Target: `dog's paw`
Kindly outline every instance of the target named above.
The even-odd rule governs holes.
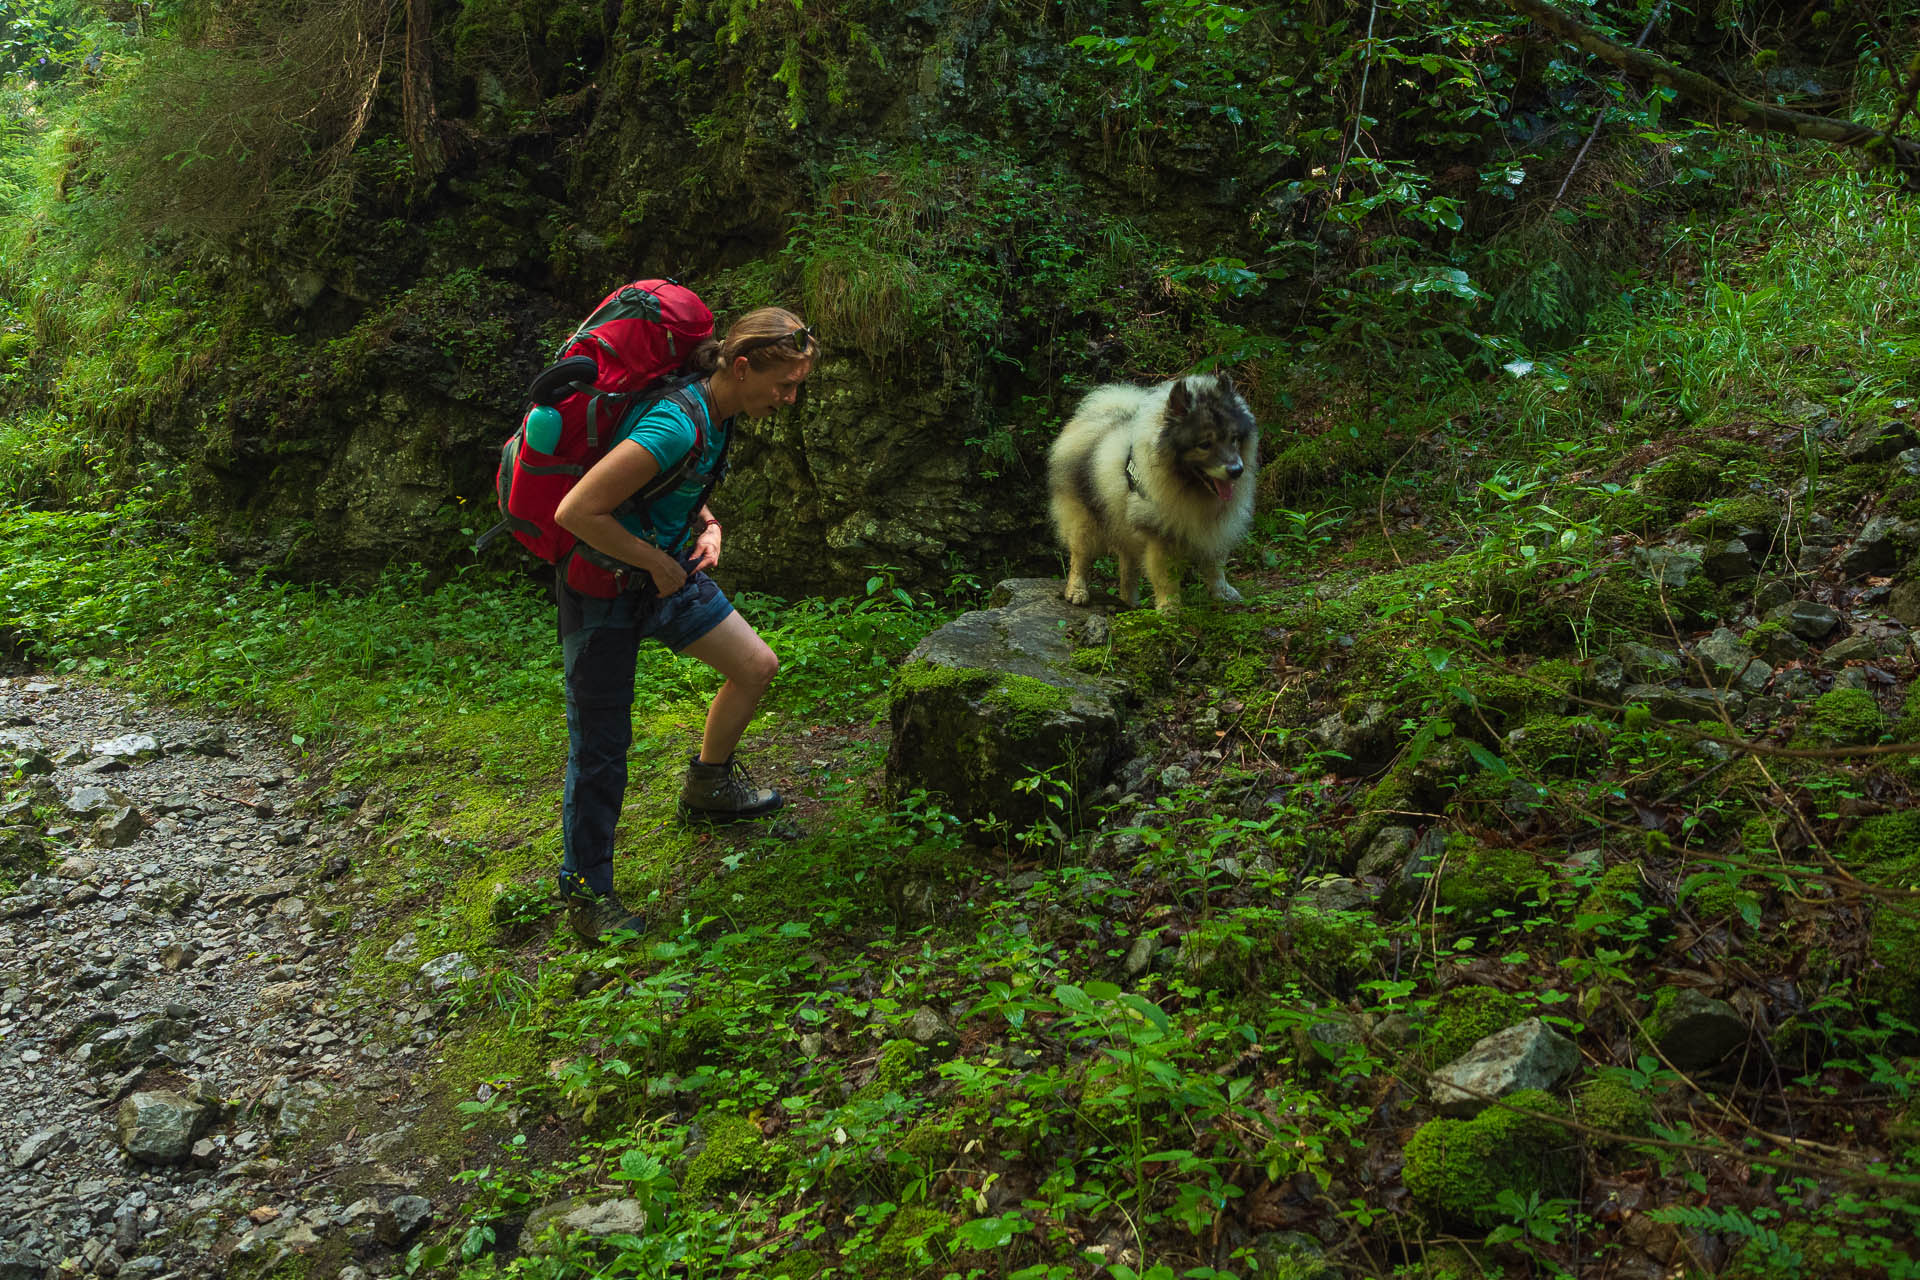
[[[1064,593],[1064,598],[1068,603],[1079,606],[1087,605],[1091,599],[1091,591],[1083,584],[1078,586],[1069,584]]]
[[[1223,581],[1212,591],[1213,598],[1224,603],[1241,603],[1243,598],[1240,592],[1230,584]]]
[[[1178,612],[1180,605],[1178,599],[1161,599],[1156,601],[1155,607],[1158,613],[1165,615],[1171,615]]]

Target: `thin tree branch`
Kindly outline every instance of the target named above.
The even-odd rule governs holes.
[[[1606,109],[1604,103],[1597,115],[1591,130],[1563,179],[1562,183],[1548,207],[1550,211],[1557,207],[1566,194],[1572,180],[1599,134],[1606,120]],[[1660,0],[1648,20],[1634,46],[1637,50],[1643,47],[1666,8],[1667,0]],[[1622,79],[1626,78],[1623,72]]]
[[[1909,189],[1920,190],[1920,143],[1849,121],[1772,106],[1743,97],[1734,89],[1645,50],[1625,46],[1545,0],[1506,0],[1508,7],[1536,21],[1571,44],[1638,77],[1670,89],[1698,109],[1710,109],[1713,116],[1755,132],[1779,134],[1860,150],[1877,162],[1890,161],[1902,175]]]

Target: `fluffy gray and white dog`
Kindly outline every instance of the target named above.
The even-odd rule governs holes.
[[[1205,578],[1213,598],[1234,603],[1241,596],[1224,578],[1224,561],[1245,534],[1251,521],[1258,459],[1258,429],[1250,409],[1224,374],[1191,376],[1146,388],[1110,384],[1093,390],[1081,404],[1049,451],[1050,508],[1055,531],[1070,554],[1066,600],[1083,605],[1091,598],[1088,577],[1094,559],[1109,550],[1118,558],[1119,594],[1130,606],[1138,602],[1138,572],[1143,565],[1161,611],[1178,607],[1180,562],[1192,563]]]

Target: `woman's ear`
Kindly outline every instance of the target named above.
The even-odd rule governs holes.
[[[733,363],[733,376],[736,381],[744,381],[752,367],[746,355],[735,356]]]

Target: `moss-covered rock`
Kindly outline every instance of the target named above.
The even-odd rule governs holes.
[[[1451,909],[1453,922],[1460,924],[1482,921],[1501,910],[1526,913],[1546,902],[1551,878],[1530,853],[1511,847],[1490,847],[1460,835],[1448,839],[1446,864],[1438,886],[1439,905]]]
[[[1615,1080],[1599,1078],[1586,1082],[1576,1093],[1574,1106],[1577,1120],[1594,1127],[1629,1136],[1642,1136],[1649,1132],[1655,1113],[1652,1103],[1642,1094]]]
[[[1840,687],[1821,695],[1814,702],[1802,727],[1803,738],[1819,746],[1864,745],[1876,743],[1887,728],[1887,722],[1872,694],[1863,689]]]
[[[738,1186],[766,1169],[773,1155],[758,1126],[745,1116],[729,1112],[709,1111],[696,1121],[704,1132],[704,1145],[688,1162],[682,1180],[682,1193],[692,1201]]]
[[[1419,1028],[1419,1056],[1427,1066],[1439,1066],[1458,1058],[1480,1040],[1522,1020],[1528,1013],[1529,1003],[1518,995],[1483,985],[1475,984],[1452,988],[1441,995],[1432,1014]]]
[[[1422,1125],[1405,1147],[1403,1179],[1413,1198],[1447,1222],[1484,1228],[1506,1217],[1494,1204],[1502,1191],[1545,1198],[1568,1194],[1576,1180],[1572,1133],[1555,1121],[1522,1114],[1512,1108],[1565,1116],[1567,1108],[1551,1095],[1534,1089],[1514,1093],[1469,1121],[1442,1117]]]
[[[965,614],[924,639],[897,671],[891,695],[892,738],[887,761],[888,786],[896,796],[924,787],[962,817],[1005,822],[1021,827],[1046,818],[1072,826],[1086,818],[1091,798],[1118,757],[1125,712],[1120,685],[1074,665],[1075,639],[1096,615],[1066,603],[1057,580],[1018,580],[1001,585],[1008,602],[997,608]],[[1049,780],[1033,786],[1036,774]]]

